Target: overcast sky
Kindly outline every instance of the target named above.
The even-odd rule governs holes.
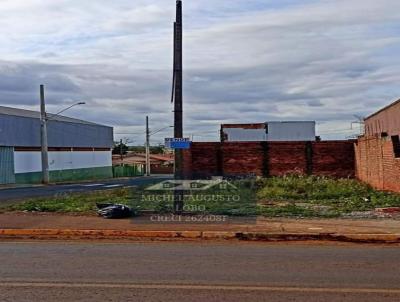
[[[195,140],[218,140],[218,131],[220,123],[240,123],[279,120],[317,120],[318,131],[325,139],[344,138],[358,131],[350,131],[350,123],[356,119],[353,115],[366,116],[400,97],[400,0],[184,0],[184,120],[186,136],[194,135]],[[116,133],[132,133],[115,137],[129,137],[138,144],[143,142],[145,115],[149,113],[152,131],[173,124],[172,106],[170,102],[172,67],[172,26],[175,10],[175,0],[1,0],[0,11],[0,105],[38,110],[38,88],[41,83],[46,85],[48,111],[56,112],[77,101],[86,101],[87,105],[74,108],[65,115],[113,126]],[[153,136],[153,143],[163,142],[161,138],[171,136],[171,129]]]

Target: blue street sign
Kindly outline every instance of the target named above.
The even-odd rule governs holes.
[[[191,143],[192,142],[171,142],[171,149],[190,149]]]
[[[188,138],[166,138],[165,141],[165,146],[166,148],[175,149],[190,149],[191,143],[190,139]]]

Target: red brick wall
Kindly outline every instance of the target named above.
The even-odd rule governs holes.
[[[269,152],[268,153],[268,171],[270,176],[281,176],[287,174],[306,174],[307,169],[306,148],[306,142],[269,142],[268,145]]]
[[[190,150],[184,150],[184,175],[187,177],[191,175],[194,177],[201,176],[208,177],[220,174],[218,168],[218,159],[219,151],[221,147],[219,143],[192,143],[192,146]]]
[[[323,142],[313,142],[313,173],[317,175],[331,176],[335,177],[339,177],[355,176],[355,164],[354,145],[355,141],[325,141]]]
[[[288,174],[309,174],[339,177],[355,177],[354,141],[333,141],[331,142],[237,142],[213,143],[193,143],[191,149],[184,152],[184,165],[185,177],[189,178],[214,176],[221,175],[229,176],[254,174],[260,176],[278,176]]]
[[[364,137],[359,139],[355,147],[356,159],[356,176],[361,180],[368,183],[372,186],[378,189],[391,191],[400,192],[400,159],[395,158],[392,143],[390,136],[385,138],[380,138],[377,134],[376,136]]]
[[[239,142],[227,142],[221,144],[222,148],[223,168],[223,174],[228,175],[252,174],[261,175],[263,174],[263,148],[261,144],[257,142],[251,142],[247,143]]]
[[[233,128],[250,129],[265,129],[265,123],[255,123],[251,124],[223,124],[221,125],[221,129]]]

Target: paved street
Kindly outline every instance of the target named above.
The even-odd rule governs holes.
[[[167,243],[104,243],[100,244],[84,243],[50,243],[40,242],[12,243],[2,242],[0,246],[0,301],[203,301],[386,301],[400,301],[400,271],[397,267],[400,251],[399,247],[365,246],[349,246],[329,245],[325,246],[269,244]]]
[[[28,187],[20,187],[5,189],[0,189],[0,202],[29,198],[51,196],[64,193],[74,193],[94,191],[114,189],[113,188],[134,186],[147,185],[170,178],[170,176],[162,175],[157,176],[117,179],[71,184]]]

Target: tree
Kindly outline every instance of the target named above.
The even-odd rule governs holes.
[[[114,142],[114,146],[113,149],[112,154],[124,155],[127,154],[128,149],[127,142],[124,143],[122,140],[119,142]]]
[[[145,147],[143,146],[129,146],[129,151],[131,151],[135,153],[144,153],[145,151]]]
[[[154,154],[163,154],[164,152],[164,147],[162,146],[154,146],[150,148],[151,153]]]

